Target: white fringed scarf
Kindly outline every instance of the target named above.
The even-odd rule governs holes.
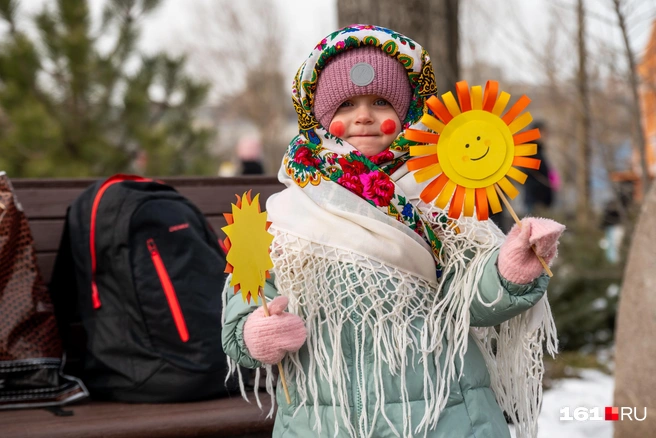
[[[462,363],[468,344],[468,334],[472,333],[486,361],[495,395],[500,406],[512,419],[519,437],[537,437],[537,422],[542,396],[543,342],[552,356],[557,352],[556,329],[545,297],[534,308],[504,323],[499,327],[469,328],[469,306],[478,296],[476,287],[490,258],[502,243],[504,236],[493,223],[464,218],[445,229],[440,217],[443,213],[434,207],[421,204],[423,218],[433,226],[443,245],[441,265],[453,277],[446,291],[435,277],[435,263],[426,243],[403,225],[372,208],[359,197],[335,184],[310,185],[301,190],[281,172],[280,177],[289,188],[271,197],[266,205],[274,238],[271,254],[278,293],[289,298],[288,311],[300,315],[306,322],[310,363],[306,375],[296,354],[290,354],[283,362],[288,381],[294,382],[298,396],[298,409],[308,408],[314,411],[316,421],[314,427],[319,435],[322,431],[317,404],[309,405],[308,400],[318,400],[319,382],[334,382],[332,396],[336,420],[349,429],[350,436],[372,436],[370,428],[377,418],[367,418],[366,409],[357,423],[357,432],[351,425],[348,390],[351,378],[355,378],[361,394],[366,397],[364,355],[373,353],[376,400],[362,400],[363,404],[375,404],[380,415],[399,436],[410,437],[423,435],[435,428],[447,401],[453,379],[459,379],[455,364],[458,357]],[[394,424],[386,417],[383,368],[398,376],[405,376],[407,351],[424,365],[425,414],[418,428],[411,430],[408,394],[403,390],[404,424]],[[356,323],[355,337],[374,336],[374,352],[365,351],[356,338],[355,376],[347,376],[340,333],[345,322]],[[266,387],[273,398],[273,375],[268,368]],[[429,361],[440,371],[439,377],[428,373]],[[397,173],[405,176],[399,185],[411,178],[403,167]],[[421,320],[421,333],[413,330],[417,319]],[[439,357],[445,354],[444,368],[440,368]],[[322,336],[325,326],[330,337]],[[349,308],[341,305],[345,302],[353,303]],[[359,321],[353,321],[353,315],[361,316]]]

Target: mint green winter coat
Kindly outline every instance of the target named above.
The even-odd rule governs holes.
[[[447,404],[434,430],[429,430],[427,436],[431,438],[510,438],[509,429],[490,385],[490,378],[483,356],[470,334],[467,352],[462,363],[456,358],[457,373],[462,370],[462,378],[452,382]],[[471,326],[478,327],[498,325],[535,305],[545,292],[549,279],[545,274],[526,285],[511,283],[499,275],[496,264],[498,253],[490,257],[479,285],[480,294],[485,302],[493,302],[497,297],[500,285],[504,294],[500,301],[492,307],[486,307],[475,298],[470,308]],[[243,340],[243,327],[247,317],[257,308],[243,302],[240,295],[231,295],[225,310],[226,314],[222,337],[224,351],[239,364],[247,368],[257,368],[263,365],[250,357]],[[288,382],[292,403],[288,405],[279,384],[277,391],[277,411],[273,436],[280,438],[304,438],[318,436],[313,429],[314,415],[312,407],[299,409],[294,416],[297,405],[296,394],[292,383]],[[414,367],[408,366],[405,378],[412,414],[413,430],[424,414],[424,389],[423,366],[416,362]],[[385,413],[400,431],[403,423],[403,410],[400,401],[401,376],[388,374],[384,380],[386,399]],[[318,379],[320,384],[318,401],[322,426],[321,437],[333,437],[336,433],[333,429],[335,412],[332,405],[329,386],[324,380]],[[349,396],[352,426],[357,430],[357,422],[365,408],[368,412],[368,419],[374,418],[375,395],[372,384],[366,386],[372,389],[366,397],[370,404],[364,407],[356,385],[353,381]],[[348,347],[353,345],[353,325],[344,325],[341,333],[344,357],[350,371],[354,368],[352,351]],[[371,428],[373,437],[383,438],[396,436],[380,414]],[[298,352],[307,374],[308,351],[305,346]],[[267,282],[265,292],[268,298],[276,297],[277,292],[272,282]],[[348,436],[346,429],[340,429],[336,436]],[[372,342],[371,337],[365,336],[365,342]],[[309,405],[313,404],[315,400],[308,400]],[[443,353],[440,362],[444,361]]]

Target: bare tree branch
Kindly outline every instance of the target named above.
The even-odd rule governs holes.
[[[613,0],[616,15],[618,20],[624,43],[629,70],[629,81],[633,98],[632,103],[634,146],[640,159],[640,170],[641,192],[648,193],[650,183],[648,166],[646,154],[646,143],[642,123],[642,111],[640,106],[639,87],[639,82],[634,55],[630,43],[627,31],[626,16],[622,9],[623,5],[623,0]]]
[[[264,165],[270,173],[277,170],[288,139],[281,139],[281,132],[290,103],[288,98],[282,71],[282,27],[271,0],[244,0],[240,2],[229,0],[214,0],[210,2],[196,3],[193,20],[195,29],[194,37],[202,36],[202,41],[189,41],[188,46],[193,49],[188,52],[188,58],[193,69],[214,84],[212,97],[215,102],[222,102],[222,106],[243,119],[249,120],[258,130],[264,141]]]
[[[586,11],[582,0],[577,0],[578,32],[578,45],[579,67],[577,78],[577,85],[579,105],[578,118],[578,136],[577,173],[577,223],[582,228],[588,226],[590,219],[590,160],[591,156],[590,149],[590,130],[591,122],[590,118],[589,87],[587,64],[586,31]]]

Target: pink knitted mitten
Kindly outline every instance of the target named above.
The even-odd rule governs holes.
[[[565,229],[564,225],[549,219],[539,218],[526,218],[521,220],[522,227],[515,225],[508,234],[506,240],[501,246],[498,258],[498,268],[501,275],[509,281],[520,284],[530,283],[542,273],[543,267],[530,246],[535,245],[536,253],[541,256],[547,264],[551,264],[557,253],[558,239]]]
[[[283,311],[288,305],[288,297],[278,296],[268,304],[269,317],[265,316],[263,307],[257,308],[247,319],[244,325],[243,334],[244,341],[251,357],[265,364],[275,364],[281,361],[286,353],[298,351],[305,342],[307,334],[304,321],[299,316]]]

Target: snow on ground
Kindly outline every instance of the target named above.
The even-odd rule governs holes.
[[[592,421],[560,420],[562,408],[569,407],[569,415],[574,417],[574,410],[578,407],[599,408],[599,414],[603,419],[605,406],[612,406],[614,383],[613,377],[596,370],[579,370],[580,378],[569,378],[556,381],[551,389],[544,392],[542,410],[538,422],[539,431],[538,438],[551,438],[555,437],[572,438],[612,438],[613,432],[613,422],[603,420]],[[511,436],[516,437],[511,427]]]

